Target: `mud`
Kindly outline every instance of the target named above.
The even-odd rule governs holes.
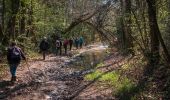
[[[106,51],[107,47],[108,46],[96,45],[91,45],[84,49],[78,50],[71,56],[57,56],[51,55],[46,58],[48,59],[44,61],[40,60],[33,60],[28,63],[29,64],[24,64],[22,65],[26,67],[20,67],[18,72],[17,73],[18,79],[17,83],[13,86],[8,85],[8,81],[7,81],[10,77],[11,76],[7,76],[4,80],[0,82],[0,99],[7,100],[63,100],[78,99],[76,100],[83,99],[89,99],[85,97],[77,98],[79,94],[88,84],[89,86],[88,82],[85,81],[83,77],[87,74],[93,72],[96,65],[104,60],[108,55]],[[96,96],[96,98],[100,98],[102,97]]]

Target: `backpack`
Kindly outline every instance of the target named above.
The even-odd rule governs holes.
[[[83,43],[83,39],[82,36],[79,40],[80,43]]]
[[[56,47],[60,47],[60,41],[58,39],[56,42]]]
[[[14,47],[13,47],[11,51],[11,59],[16,60],[20,60],[21,58],[21,53],[19,49],[20,48]]]
[[[48,50],[49,48],[49,43],[48,42],[43,40],[44,41],[41,41],[40,45],[40,49],[43,50]]]

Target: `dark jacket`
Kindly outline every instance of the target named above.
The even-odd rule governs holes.
[[[45,40],[42,40],[39,47],[40,47],[40,50],[44,51],[48,50],[50,46],[49,47],[49,43]]]
[[[7,59],[9,64],[19,64],[22,58],[25,60],[26,60],[26,58],[24,54],[20,48],[16,46],[12,47],[9,47],[7,51]],[[12,53],[14,48],[17,48],[15,49],[19,50],[20,54],[20,58],[14,59],[12,57]]]
[[[70,46],[71,45],[73,44],[73,40],[71,38],[69,41]]]
[[[79,44],[79,40],[77,39],[74,40],[75,45],[78,45]]]
[[[63,45],[61,39],[60,41],[60,49],[62,46]]]

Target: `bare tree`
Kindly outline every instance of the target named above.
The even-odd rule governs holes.
[[[159,29],[157,21],[156,12],[156,8],[155,4],[156,6],[156,1],[154,0],[146,0],[146,1],[148,5],[148,9],[149,21],[150,31],[151,47],[151,59],[152,57],[151,61],[150,59],[151,63],[157,64],[158,63],[160,58],[159,49],[160,48],[159,44],[160,42],[162,46],[165,54],[167,58],[168,61],[170,61],[170,58],[169,53],[165,45]]]

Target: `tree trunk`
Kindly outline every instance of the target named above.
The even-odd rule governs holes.
[[[167,32],[164,37],[165,37],[166,41],[166,44],[169,51],[170,53],[170,12],[168,15],[167,30],[166,29]],[[169,13],[170,11],[170,0],[168,0],[168,2],[167,6]]]
[[[22,10],[21,12],[22,18],[20,20],[20,34],[24,34],[25,32],[25,25],[26,27],[25,23],[26,25],[25,21],[26,23],[25,19],[26,20],[25,16],[26,12],[25,4],[22,0],[21,3]]]
[[[0,44],[2,42],[3,38],[3,31],[1,23],[0,25]]]
[[[120,44],[120,48],[124,50],[125,46],[125,34],[124,29],[123,16],[124,18],[123,13],[124,8],[123,4],[123,0],[120,0],[120,8],[121,6],[120,15],[120,19],[119,17],[117,24],[118,22],[117,27],[117,31],[119,35],[118,41],[119,41],[121,45]]]
[[[3,32],[4,26],[4,11],[5,13],[4,8],[5,5],[4,0],[2,0],[1,3],[1,11],[2,11],[1,13],[1,17],[0,21],[1,19],[0,28],[0,42],[2,42],[4,36]]]
[[[154,58],[150,61],[156,64],[159,62],[160,55],[159,54],[159,42],[160,42],[163,48],[164,52],[166,56],[167,61],[169,62],[170,60],[170,56],[165,44],[159,29],[157,21],[156,12],[156,8],[155,4],[156,6],[155,0],[146,0],[148,5],[149,22],[150,28],[151,44],[151,48],[152,58]]]
[[[5,7],[6,9],[5,4],[5,0],[3,0],[2,3],[3,6],[2,11],[2,29],[4,32],[5,19]]]
[[[125,25],[125,29],[126,43],[126,47],[128,50],[128,52],[132,52],[132,46],[133,48],[132,40],[131,36],[132,38],[131,33],[132,35],[131,26],[131,22],[132,24],[131,17],[131,0],[125,0],[125,17],[124,21]]]
[[[157,23],[156,12],[155,0],[146,0],[148,5],[148,10],[149,20],[150,32],[151,48],[150,63],[153,64],[158,64],[159,62],[160,57],[159,50],[160,46],[159,45],[159,40],[157,34],[160,34],[159,28]]]
[[[19,10],[19,8],[20,0],[11,0],[11,9],[12,13],[8,22],[8,28],[7,26],[8,30],[8,34],[9,40],[11,37],[14,41],[15,39],[15,26],[16,20],[16,16]]]
[[[28,38],[29,35],[33,35],[33,22],[32,24],[33,20],[33,1],[31,0],[30,5],[29,13],[27,14],[29,14],[29,18],[28,22],[29,28],[26,35]]]
[[[26,33],[26,37],[29,37],[31,35],[34,37],[32,39],[36,46],[38,44],[37,41],[36,35],[34,31],[34,27],[33,20],[34,22],[33,13],[33,0],[31,0],[30,4],[29,17],[28,23],[29,27],[29,28]]]
[[[120,18],[121,25],[122,29],[122,34],[121,36],[123,45],[121,46],[123,46],[123,50],[125,50],[125,54],[129,53],[134,54],[132,49],[133,47],[133,41],[132,37],[131,33],[132,35],[131,26],[131,22],[132,24],[131,19],[131,0],[120,0],[121,10],[121,14],[122,18]]]

